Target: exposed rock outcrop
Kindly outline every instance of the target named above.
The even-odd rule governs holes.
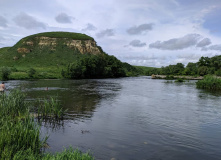
[[[31,51],[29,49],[25,48],[18,48],[17,51],[19,53],[29,53]]]
[[[56,46],[60,43],[61,44],[64,46],[66,46],[71,49],[77,49],[83,54],[87,53],[94,54],[96,55],[101,53],[101,52],[96,44],[97,43],[93,40],[75,40],[68,38],[55,38],[40,36],[42,37],[36,37],[34,38],[36,39],[32,40],[25,41],[22,43],[30,47],[37,46],[41,48],[49,46],[50,50],[56,50]],[[26,48],[19,48],[17,49],[18,53],[28,53],[31,51]]]

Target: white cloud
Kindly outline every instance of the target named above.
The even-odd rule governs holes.
[[[162,42],[160,41],[155,42],[150,44],[149,46],[150,48],[154,48],[164,50],[179,50],[183,49],[196,45],[198,41],[201,36],[198,34],[189,34],[185,36],[180,38],[175,38],[165,41]]]
[[[147,24],[140,24],[142,25],[132,27],[127,30],[127,33],[131,35],[135,35],[144,33],[149,31],[153,29],[153,24],[151,23]]]

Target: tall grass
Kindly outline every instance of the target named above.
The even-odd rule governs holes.
[[[212,90],[221,90],[221,79],[218,78],[214,76],[208,75],[206,76],[205,76],[203,80],[198,80],[200,81],[196,82],[197,88],[207,89]]]
[[[25,94],[18,90],[14,90],[7,95],[5,94],[0,94],[0,111],[1,109],[0,116],[0,160],[39,160],[43,159],[48,160],[68,159],[83,160],[92,160],[93,158],[88,153],[84,154],[77,150],[69,149],[55,155],[43,153],[43,147],[45,144],[48,137],[41,139],[40,136],[40,126],[35,122],[34,118],[30,116],[29,111],[29,104],[25,102]],[[61,109],[61,105],[57,101],[52,98],[50,102],[46,101],[44,103],[49,106],[53,106],[53,108],[57,108],[52,110],[53,115],[60,117],[62,114]]]
[[[26,96],[21,91],[17,90],[12,90],[9,95],[4,94],[0,94],[0,108],[1,112],[0,113],[1,117],[5,117],[5,116],[13,118],[27,114],[28,110],[28,105],[26,101],[25,103],[25,98]]]
[[[53,160],[51,159],[56,160],[94,160],[89,153],[83,153],[76,149],[77,150],[72,150],[74,149],[70,147],[69,149],[65,149],[64,151],[60,153],[56,153],[55,155],[49,154],[51,153],[45,154],[45,157],[44,155],[43,160]]]
[[[50,99],[49,100],[45,99],[42,103],[39,99],[39,104],[37,109],[38,117],[47,118],[63,119],[64,113],[67,111],[65,110],[64,110],[61,104],[56,98],[50,97]]]
[[[0,159],[13,159],[14,155],[21,151],[31,150],[33,155],[41,153],[41,149],[46,141],[47,137],[41,141],[40,136],[40,131],[39,126],[34,121],[34,119],[29,116],[28,111],[29,111],[28,107],[28,103],[25,102],[25,94],[18,90],[13,90],[12,92],[7,95],[5,94],[1,94],[0,97],[0,111],[1,109],[0,116],[1,116],[0,123]]]
[[[35,123],[33,119],[29,117],[24,118],[26,119],[20,120],[16,120],[4,119],[5,122],[2,124],[0,134],[0,155],[1,159],[11,159],[19,152],[26,152],[27,150],[31,150],[32,154],[35,155],[39,155],[41,152],[45,142],[46,142],[47,138],[47,137],[42,140],[40,138],[40,131],[39,126]]]

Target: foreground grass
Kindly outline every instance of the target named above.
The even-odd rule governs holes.
[[[74,150],[71,148],[63,151],[54,155],[48,153],[44,153],[43,149],[45,144],[48,137],[41,139],[40,136],[40,126],[35,122],[34,118],[30,116],[29,109],[29,104],[25,102],[25,96],[22,92],[17,90],[14,90],[7,95],[0,93],[0,111],[1,109],[0,116],[0,160],[21,160],[25,159],[30,160],[36,160],[40,159],[51,160],[67,159],[82,160],[90,160],[94,158],[87,153],[82,153],[78,150]]]
[[[197,88],[205,89],[214,90],[221,90],[221,79],[220,79],[215,76],[208,75],[204,77],[204,79],[197,82],[196,81]]]

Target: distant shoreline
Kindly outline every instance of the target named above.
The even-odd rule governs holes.
[[[193,77],[195,76],[172,76],[171,74],[171,78],[172,77],[175,79],[182,78],[180,79],[194,80],[202,80],[203,78],[203,76]],[[153,75],[155,74],[151,75],[151,78],[154,79],[166,79],[167,77],[167,75]]]

